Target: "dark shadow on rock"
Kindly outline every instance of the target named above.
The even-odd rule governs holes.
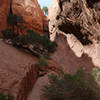
[[[82,26],[81,28],[80,24],[76,24],[69,22],[64,22],[66,23],[61,23],[63,24],[59,26],[59,29],[65,33],[68,34],[74,34],[79,41],[84,45],[92,44],[92,42],[89,38],[89,36],[88,32],[85,32],[83,35],[82,30]]]

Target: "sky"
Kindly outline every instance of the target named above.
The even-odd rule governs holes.
[[[44,7],[42,6],[46,6],[49,7],[52,1],[53,0],[38,0],[38,1],[42,9]]]

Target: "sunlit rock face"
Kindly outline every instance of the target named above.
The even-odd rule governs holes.
[[[1,30],[6,29],[7,26],[6,21],[6,16],[8,15],[10,7],[10,0],[0,0],[0,33],[1,31]]]
[[[44,15],[37,1],[38,0],[13,0],[12,5],[12,9],[14,14],[17,14],[23,16],[23,18],[25,22],[27,25],[28,29],[32,29],[37,32],[39,33],[43,33],[43,15]]]
[[[45,15],[44,14],[40,7],[40,5],[39,5],[37,0],[0,0],[0,31],[1,31],[7,28],[7,25],[6,18],[9,13],[12,13],[23,17],[25,24],[24,22],[24,26],[26,26],[25,30],[29,29],[33,30],[38,33],[41,34],[43,34],[43,20]]]
[[[69,67],[69,69],[72,68],[79,66],[87,67],[87,68],[91,66],[96,66],[100,67],[100,52],[99,54],[100,48],[100,1],[98,0],[94,1],[96,0],[88,1],[90,0],[54,0],[49,9],[49,26],[50,38],[52,41],[55,40],[58,42],[58,50],[53,57],[55,59],[61,63],[64,68]],[[84,60],[84,54],[86,58]],[[58,5],[58,4],[60,4],[59,8]],[[55,14],[55,12],[58,12],[58,13]],[[61,11],[61,12],[59,11],[60,9]],[[54,12],[52,12],[53,10]],[[56,8],[58,9],[55,9]],[[78,60],[75,60],[76,59]],[[86,59],[88,60],[85,60]]]
[[[48,18],[51,19],[55,19],[55,16],[56,18],[58,11],[59,13],[59,6],[57,2],[57,0],[53,0],[52,3],[49,8],[50,10],[48,12]]]

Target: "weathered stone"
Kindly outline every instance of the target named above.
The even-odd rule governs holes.
[[[38,77],[38,71],[39,71],[37,66],[35,64],[37,63],[37,59],[33,56],[32,56],[29,54],[15,48],[11,46],[6,44],[2,41],[0,39],[0,59],[1,57],[0,62],[0,92],[7,94],[9,94],[13,95],[15,99],[13,100],[26,100],[27,98],[28,93],[30,92],[36,81]]]
[[[100,67],[100,57],[99,53],[100,37],[100,5],[100,1],[98,0],[89,2],[86,0],[54,0],[51,5],[49,9],[49,23],[50,39],[52,40],[56,40],[58,43],[58,47],[57,51],[53,57],[51,57],[60,63],[61,63],[63,67],[67,70],[67,68],[72,70],[79,66],[89,67],[96,66]],[[56,14],[54,13],[58,11],[59,11],[59,7],[61,11]],[[85,55],[86,59],[84,59],[83,55]],[[73,68],[71,67],[72,65],[73,67]]]
[[[0,0],[0,32],[5,29],[7,28],[6,20],[6,16],[9,14],[10,8],[10,0]],[[0,34],[0,36],[1,36],[1,35]]]
[[[4,1],[0,1],[0,32],[8,27],[7,26],[6,18],[9,13],[12,13],[23,17],[25,23],[22,25],[24,26],[22,30],[23,30],[23,33],[21,31],[20,34],[27,33],[26,32],[26,30],[33,30],[38,33],[41,34],[43,34],[43,23],[45,16],[43,12],[40,7],[40,5],[39,5],[37,0],[2,0]]]
[[[39,33],[43,34],[43,16],[44,16],[43,12],[40,7],[37,0],[13,0],[12,5],[12,7],[13,13],[18,15],[22,16],[24,20],[27,25],[27,29],[31,29]]]

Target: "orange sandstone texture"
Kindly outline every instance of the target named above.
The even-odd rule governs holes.
[[[6,18],[10,11],[12,11],[12,13],[17,15],[22,16],[25,22],[24,26],[26,26],[25,30],[29,29],[33,30],[38,33],[43,34],[43,24],[44,14],[40,7],[40,5],[39,5],[37,0],[1,0],[0,3],[0,31],[1,31],[7,28],[7,25]]]
[[[37,32],[42,34],[43,32],[43,15],[44,15],[39,5],[37,0],[13,0],[12,5],[12,7],[13,13],[19,15],[23,16],[23,18],[25,22],[27,25],[28,29],[32,29]]]
[[[8,15],[10,7],[10,0],[0,0],[0,33],[2,29],[3,30],[6,29],[7,26],[6,21],[6,16]]]

